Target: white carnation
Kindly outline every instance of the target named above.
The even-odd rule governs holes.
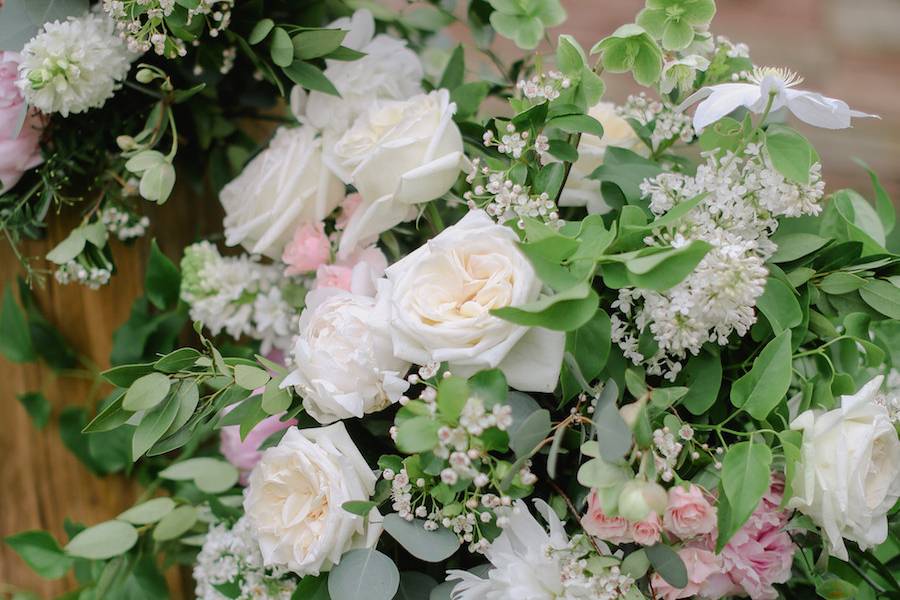
[[[117,36],[113,22],[104,15],[89,13],[81,17],[45,23],[41,31],[23,48],[18,84],[27,102],[45,113],[60,113],[63,117],[101,107],[113,94],[130,69],[130,54],[124,42]]]
[[[325,424],[378,411],[397,401],[410,385],[402,378],[410,364],[393,356],[388,323],[388,307],[379,310],[372,298],[332,288],[311,291],[307,298],[307,306],[300,318],[300,333],[295,342],[293,358],[296,368],[284,381],[284,386],[293,385],[302,399],[306,411],[319,422]]]

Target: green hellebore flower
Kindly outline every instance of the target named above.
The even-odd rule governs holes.
[[[668,50],[678,50],[683,49],[690,45],[694,37],[694,28],[707,25],[712,19],[716,11],[715,0],[647,0],[646,6],[638,15],[636,22],[655,38],[661,40],[664,48]]]
[[[602,62],[605,69],[614,73],[633,71],[634,78],[640,85],[649,86],[655,84],[659,79],[662,70],[663,54],[655,40],[640,26],[633,24],[628,24],[619,28],[610,36],[596,44],[592,50],[592,55],[602,51]]]
[[[495,30],[502,35],[514,41],[519,48],[529,50],[535,48],[540,42],[544,35],[545,28],[561,24],[566,18],[566,13],[560,4],[560,0],[489,0],[494,10],[490,17],[490,23]]]

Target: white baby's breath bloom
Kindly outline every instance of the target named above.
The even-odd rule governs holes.
[[[763,113],[771,99],[771,110],[775,111],[785,107],[799,119],[813,126],[830,129],[840,129],[850,127],[852,117],[877,117],[870,114],[850,109],[844,101],[827,97],[817,93],[792,88],[803,82],[803,78],[785,68],[757,67],[747,83],[725,83],[703,88],[685,100],[679,108],[684,109],[701,100],[694,116],[694,128],[700,130],[717,121],[740,107],[744,107],[757,114]]]
[[[327,138],[334,134],[340,135],[350,127],[357,117],[363,113],[375,102],[381,100],[403,100],[422,92],[423,67],[416,53],[406,47],[406,42],[384,34],[375,35],[375,22],[371,12],[363,9],[356,11],[351,18],[340,18],[327,27],[349,30],[341,45],[366,54],[361,59],[350,61],[326,60],[325,74],[340,93],[340,98],[317,91],[310,92],[303,111],[297,115],[306,122],[324,132]]]
[[[454,375],[468,376],[482,369],[501,368],[512,386],[523,391],[551,391],[556,387],[563,354],[564,335],[559,332],[517,325],[490,314],[491,309],[521,305],[536,300],[543,285],[528,260],[516,245],[517,237],[511,229],[497,224],[482,210],[468,212],[461,221],[445,230],[426,244],[387,269],[387,279],[379,282],[379,298],[387,300],[391,311],[391,332],[396,356],[420,365],[446,361]]]
[[[124,42],[116,35],[113,23],[105,15],[89,13],[81,17],[45,23],[40,32],[26,44],[22,52],[18,84],[27,103],[46,113],[60,113],[63,117],[101,107],[113,94],[130,69],[130,54]]]
[[[306,429],[289,428],[277,446],[267,449],[250,475],[243,506],[259,545],[265,566],[281,566],[301,576],[327,571],[340,561],[342,555],[352,548],[373,546],[381,530],[367,519],[344,510],[341,505],[350,501],[367,501],[374,492],[376,479],[341,422],[327,427]]]
[[[283,386],[294,386],[301,397],[306,411],[319,422],[325,424],[378,411],[397,401],[410,385],[402,378],[410,364],[393,356],[388,325],[388,306],[376,307],[374,299],[332,288],[311,291],[307,297],[307,304],[299,323],[300,334],[296,339],[293,354],[295,369],[283,382]]]
[[[888,534],[887,513],[900,497],[900,440],[886,408],[875,401],[884,377],[878,376],[866,384],[855,394],[842,396],[840,407],[827,412],[811,410],[801,414],[791,424],[791,429],[803,431],[802,455],[792,484],[793,496],[787,505],[811,517],[822,528],[829,543],[829,553],[845,561],[848,556],[843,538],[854,541],[864,550],[884,542]]]
[[[222,189],[220,199],[226,214],[224,221],[226,244],[230,246],[241,244],[251,253],[264,255],[274,259],[280,258],[296,227],[304,223],[318,223],[334,210],[344,195],[344,189],[339,180],[322,164],[321,143],[313,129],[302,126],[297,128],[279,128],[267,148],[247,164],[241,174]]]

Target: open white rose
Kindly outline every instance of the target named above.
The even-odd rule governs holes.
[[[429,242],[386,270],[387,279],[380,281],[379,300],[389,299],[391,314],[391,332],[396,356],[420,365],[432,362],[448,362],[454,374],[466,376],[483,369],[500,367],[513,387],[526,391],[552,391],[556,386],[564,349],[564,334],[543,329],[520,326],[491,315],[490,309],[520,305],[536,300],[543,286],[530,264],[517,246],[515,233],[508,228],[494,223],[483,210],[469,212],[461,221],[445,230]]]
[[[603,138],[590,134],[583,134],[578,147],[579,158],[573,165],[568,179],[560,197],[559,206],[585,206],[590,214],[605,214],[612,209],[603,199],[600,181],[588,178],[603,163],[607,148],[611,146],[623,148],[637,152],[643,152],[646,146],[640,139],[627,121],[616,113],[614,103],[601,102],[589,109],[589,115],[601,123],[604,129]]]
[[[342,133],[352,125],[353,121],[377,100],[402,100],[422,92],[423,67],[416,53],[406,47],[406,42],[383,34],[375,35],[375,23],[371,11],[363,9],[355,12],[351,18],[340,18],[327,27],[348,30],[348,33],[342,42],[343,46],[365,53],[363,57],[354,61],[342,61],[326,59],[325,74],[340,93],[340,98],[317,91],[309,93],[303,115],[297,115],[313,126],[330,134],[334,132]]]
[[[879,376],[866,384],[856,394],[842,396],[840,408],[826,412],[809,410],[799,415],[791,424],[791,429],[803,431],[802,455],[792,484],[793,496],[787,505],[811,517],[823,530],[830,543],[830,554],[844,560],[849,557],[842,538],[857,542],[862,550],[884,542],[888,534],[886,514],[900,497],[900,442],[886,409],[875,401],[884,376]]]
[[[328,427],[307,429],[290,428],[277,446],[267,449],[250,475],[243,505],[260,548],[266,566],[281,566],[299,575],[316,575],[338,563],[342,555],[352,548],[373,546],[381,530],[364,518],[345,511],[341,506],[347,501],[367,501],[374,492],[376,477],[363,458],[341,422]]]
[[[250,252],[278,259],[297,226],[302,223],[318,223],[334,210],[344,195],[344,186],[323,164],[321,150],[315,131],[308,127],[280,128],[266,149],[248,163],[240,175],[224,187],[219,196],[226,213],[224,221],[226,244],[230,246],[240,244]]]
[[[415,205],[437,199],[452,187],[461,169],[463,157],[463,144],[460,131],[452,119],[456,109],[446,90],[439,90],[402,101],[387,101],[376,104],[356,121],[334,146],[329,163],[346,182],[354,184],[362,198],[362,203],[351,217],[341,238],[340,253],[345,254],[368,239],[416,216]]]
[[[293,385],[303,400],[304,407],[311,416],[323,424],[379,411],[399,399],[409,385],[403,378],[410,364],[393,356],[387,317],[389,313],[387,307],[376,307],[372,298],[332,288],[311,291],[307,297],[307,306],[300,318],[300,335],[295,339],[294,362],[297,368],[283,381],[283,386]]]

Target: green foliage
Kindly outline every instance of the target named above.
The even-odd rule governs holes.
[[[36,359],[36,354],[28,328],[24,312],[16,302],[13,294],[12,285],[7,285],[4,290],[2,304],[0,308],[0,351],[9,360],[20,363],[31,362]]]
[[[651,564],[659,575],[675,588],[682,588],[687,586],[688,582],[688,575],[686,567],[677,553],[669,546],[662,544],[655,544],[655,545],[645,548],[644,551]]]
[[[4,541],[40,576],[47,579],[57,579],[63,576],[72,565],[72,558],[66,554],[59,546],[57,542],[49,533],[42,531],[26,531],[5,538]]]
[[[591,54],[601,53],[601,58],[604,68],[612,73],[633,72],[635,80],[641,85],[648,86],[655,84],[660,79],[663,63],[663,54],[654,38],[643,27],[633,24],[628,24],[620,27],[611,35],[597,43],[591,50]]]
[[[490,16],[490,24],[499,34],[514,41],[518,47],[527,50],[534,49],[540,42],[544,35],[545,29],[559,25],[565,21],[566,13],[558,0],[488,0],[495,11]]]
[[[443,528],[433,531],[427,531],[424,527],[424,521],[416,519],[412,521],[407,521],[396,514],[387,514],[384,519],[384,529],[390,535],[408,552],[417,558],[429,562],[436,563],[444,561],[456,552],[460,546],[459,540],[450,530]]]
[[[342,556],[340,563],[333,568],[328,577],[328,592],[332,600],[392,600],[400,585],[400,575],[393,561],[374,548],[353,550]]]
[[[693,41],[696,28],[704,28],[712,19],[716,11],[715,0],[647,0],[646,7],[637,16],[636,23],[645,29],[655,38],[661,40],[663,47],[668,51],[682,50],[688,47]]]
[[[28,413],[37,429],[43,429],[49,421],[51,410],[51,405],[44,395],[40,392],[28,392],[17,396],[18,399]]]
[[[722,476],[720,488],[720,501],[718,513],[718,528],[719,532],[716,547],[719,552],[739,528],[745,523],[757,506],[763,495],[769,488],[772,451],[764,444],[750,441],[737,443],[729,448],[722,463]]]
[[[94,560],[108,559],[128,551],[138,542],[138,533],[132,525],[126,522],[118,520],[111,520],[88,528],[75,535],[65,547],[66,552],[72,556]]]
[[[768,343],[753,363],[751,370],[732,384],[730,399],[733,405],[744,410],[758,420],[764,420],[777,405],[783,402],[791,381],[791,330],[785,330]]]

